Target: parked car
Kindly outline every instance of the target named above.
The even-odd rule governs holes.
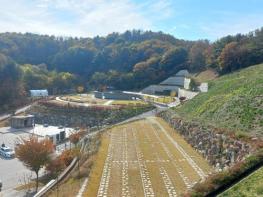
[[[0,149],[0,155],[1,155],[7,158],[13,158],[15,156],[15,152],[10,148],[6,146],[2,146]]]
[[[0,180],[0,192],[1,192],[3,184],[2,183],[1,178]]]

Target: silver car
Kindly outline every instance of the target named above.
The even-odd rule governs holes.
[[[3,147],[3,145],[0,149],[0,154],[5,157],[8,158],[13,158],[15,156],[15,152],[10,148],[6,146]]]

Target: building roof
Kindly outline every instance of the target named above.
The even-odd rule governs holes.
[[[28,90],[31,92],[48,92],[48,90],[46,89],[43,89],[39,90]]]
[[[179,86],[175,86],[161,85],[151,85],[142,90],[142,92],[157,92],[155,91],[159,92],[160,90],[160,92],[165,91],[176,91],[180,88]]]
[[[15,119],[21,119],[32,118],[35,116],[33,115],[21,115],[17,116],[13,116],[10,118]]]
[[[175,76],[188,77],[189,77],[190,74],[189,74],[188,70],[179,70],[181,71],[177,72]]]
[[[184,83],[185,77],[177,76],[173,77],[170,77],[160,83],[160,85],[164,85],[175,86],[179,86],[183,87],[184,85]]]
[[[36,124],[34,128],[30,130],[30,133],[33,133],[40,136],[52,136],[60,133],[60,132],[65,130],[66,134],[66,136],[67,138],[74,129],[70,128],[64,128],[60,129],[59,127],[55,126],[51,126],[45,127],[42,125],[38,125]]]
[[[32,96],[48,96],[48,90],[44,89],[42,90],[30,90],[31,97]]]

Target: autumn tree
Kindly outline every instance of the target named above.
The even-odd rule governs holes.
[[[64,154],[62,158],[62,155],[59,156],[54,159],[49,161],[46,166],[46,169],[49,173],[50,171],[50,174],[56,177],[57,177],[60,172],[65,168],[66,164],[64,161]]]
[[[206,53],[209,46],[209,42],[206,40],[199,40],[201,41],[197,41],[191,48],[189,54],[189,60],[190,66],[189,66],[191,70],[201,70],[205,68],[206,66]]]
[[[28,139],[22,139],[23,143],[16,148],[15,151],[17,158],[21,161],[22,161],[25,166],[36,173],[36,191],[38,190],[39,172],[40,169],[47,164],[50,159],[50,157],[53,152],[54,151],[52,142],[48,139],[40,140],[36,137],[32,136]]]
[[[162,68],[167,70],[172,69],[175,67],[181,66],[182,64],[186,63],[186,60],[188,55],[187,50],[181,47],[177,47],[169,50],[163,55],[160,63]]]
[[[222,51],[218,59],[219,61],[220,68],[223,73],[230,72],[239,68],[244,67],[248,64],[247,61],[248,49],[236,42],[232,42],[228,44],[225,47]]]
[[[59,157],[59,158],[63,163],[65,166],[69,166],[72,161],[74,158],[75,157],[79,154],[79,149],[75,148],[74,149],[64,150],[60,156]]]
[[[84,134],[84,133],[81,129],[80,131],[72,132],[69,137],[70,142],[74,144],[76,147],[76,145]]]

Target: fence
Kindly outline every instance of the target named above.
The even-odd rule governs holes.
[[[54,187],[61,181],[66,177],[67,177],[72,170],[73,170],[76,165],[78,161],[78,159],[76,158],[74,158],[69,166],[59,175],[57,179],[53,179],[40,190],[39,191],[38,193],[33,196],[36,197],[41,197],[43,196]]]

